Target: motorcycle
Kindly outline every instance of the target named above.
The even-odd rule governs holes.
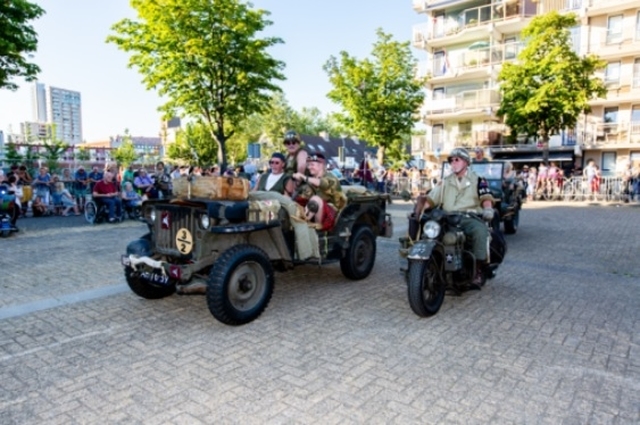
[[[18,231],[11,223],[11,217],[10,213],[13,207],[15,209],[15,195],[4,185],[0,185],[0,237],[7,237],[13,232]]]
[[[468,240],[460,226],[463,217],[469,217],[482,221],[481,217],[472,213],[449,212],[436,208],[422,214],[419,220],[413,217],[409,217],[409,236],[400,239],[401,246],[400,250],[401,268],[408,286],[408,296],[410,305],[415,314],[422,317],[428,317],[436,314],[442,305],[447,291],[456,295],[473,288],[472,282],[476,272],[476,260]],[[489,279],[495,277],[497,268],[503,260],[507,250],[506,242],[498,227],[489,225],[490,233],[490,250],[487,261],[482,270],[482,285]]]

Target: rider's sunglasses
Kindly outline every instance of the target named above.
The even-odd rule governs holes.
[[[299,143],[295,140],[285,140],[284,143],[285,146],[288,146],[293,145]]]
[[[273,160],[269,161],[270,166],[271,165],[275,165],[282,164],[282,162],[280,161],[276,161]]]

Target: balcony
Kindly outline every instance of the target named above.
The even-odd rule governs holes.
[[[590,126],[593,136],[588,138],[589,142],[585,144],[587,148],[602,148],[613,147],[617,148],[634,147],[640,147],[640,121],[636,121],[628,123],[600,123]]]
[[[451,138],[454,142],[454,146],[459,146],[471,149],[480,146],[485,147],[499,145],[502,140],[502,131],[490,130],[477,130],[473,131],[469,131],[454,133]]]
[[[484,42],[478,42],[473,45],[478,45],[487,44],[487,47],[465,50],[460,50],[449,53],[446,58],[440,58],[436,60],[419,62],[416,72],[416,78],[437,78],[431,83],[445,83],[449,80],[458,82],[462,80],[482,79],[488,77],[493,67],[501,66],[504,62],[515,60],[525,44],[519,42],[514,42],[503,44],[495,44],[491,46]]]
[[[607,14],[612,12],[616,12],[627,9],[634,9],[638,7],[638,0],[588,0],[588,4],[586,12],[587,16],[591,17],[592,16]],[[587,3],[587,0],[584,0],[583,3]]]
[[[500,44],[496,44],[478,49],[465,51],[461,53],[458,62],[460,67],[466,68],[470,68],[482,66],[500,65],[506,61],[514,61],[525,45],[521,42],[510,42],[512,43]]]
[[[423,108],[424,117],[428,119],[442,119],[450,117],[468,117],[481,115],[485,115],[491,112],[491,108],[499,106],[500,102],[500,96],[498,90],[494,89],[482,89],[462,92],[450,97],[439,99],[435,99],[428,101]]]
[[[640,99],[640,86],[634,87],[628,83],[628,78],[627,81],[622,81],[618,80],[614,81],[604,81],[608,91],[606,98],[599,98],[588,102],[592,106],[613,106],[625,103],[637,103]]]
[[[437,19],[432,22],[415,26],[413,30],[414,36],[414,47],[424,47],[423,42],[429,42],[430,46],[435,47],[446,45],[452,42],[462,42],[475,40],[488,34],[489,29],[488,24],[495,23],[495,29],[504,32],[516,32],[525,27],[525,18],[534,17],[537,13],[537,4],[531,0],[509,0],[503,2],[466,9],[462,11],[447,15],[441,19]]]
[[[625,28],[621,31],[615,31],[604,28],[599,28],[592,31],[592,41],[589,47],[590,51],[597,54],[601,59],[606,60],[638,55],[640,54],[640,33],[638,28]]]
[[[413,0],[412,2],[413,10],[418,13],[425,12],[427,7],[427,1],[425,0]]]

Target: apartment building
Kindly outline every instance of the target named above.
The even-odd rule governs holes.
[[[39,122],[43,123],[47,122],[47,113],[46,88],[44,84],[37,82],[32,85],[32,90],[31,94],[32,98],[32,111],[33,115],[32,120],[35,122]]]
[[[609,64],[601,76],[609,89],[607,97],[592,102],[592,112],[581,119],[578,126],[551,138],[549,158],[571,168],[582,165],[586,158],[597,160],[605,173],[613,173],[618,164],[633,159],[640,160],[640,144],[637,139],[640,124],[640,1],[629,0],[413,0],[414,11],[426,14],[426,22],[413,27],[412,45],[425,51],[427,58],[419,63],[418,76],[427,78],[425,102],[419,113],[427,131],[425,136],[415,136],[412,141],[412,155],[426,160],[437,161],[455,146],[482,147],[494,158],[507,158],[515,162],[535,163],[542,160],[542,147],[531,143],[513,146],[506,144],[507,129],[495,114],[501,102],[497,78],[503,62],[515,61],[523,46],[520,34],[534,16],[553,10],[577,13],[581,24],[572,30],[573,47],[581,54],[596,53]]]
[[[71,145],[82,143],[82,126],[81,103],[81,97],[80,92],[49,86],[47,90],[47,113],[49,121],[54,124],[57,138]]]
[[[43,123],[52,124],[55,128],[57,139],[71,145],[82,143],[82,129],[81,96],[79,92],[50,86],[48,87],[41,83],[35,82],[32,88],[32,105],[34,121],[38,123]]]
[[[592,0],[588,1],[583,0],[579,13],[582,19],[580,38],[581,53],[594,53],[607,63],[606,69],[599,75],[604,81],[608,91],[606,97],[591,102],[592,111],[579,123],[577,130],[578,140],[584,151],[583,159],[593,158],[600,166],[604,174],[613,174],[630,161],[640,164],[640,2],[636,0]]]

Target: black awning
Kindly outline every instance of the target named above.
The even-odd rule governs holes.
[[[498,160],[504,160],[514,162],[543,162],[543,152],[530,152],[526,153],[520,152],[500,152],[493,155],[491,159]],[[548,161],[573,161],[573,155],[569,152],[549,152]]]

